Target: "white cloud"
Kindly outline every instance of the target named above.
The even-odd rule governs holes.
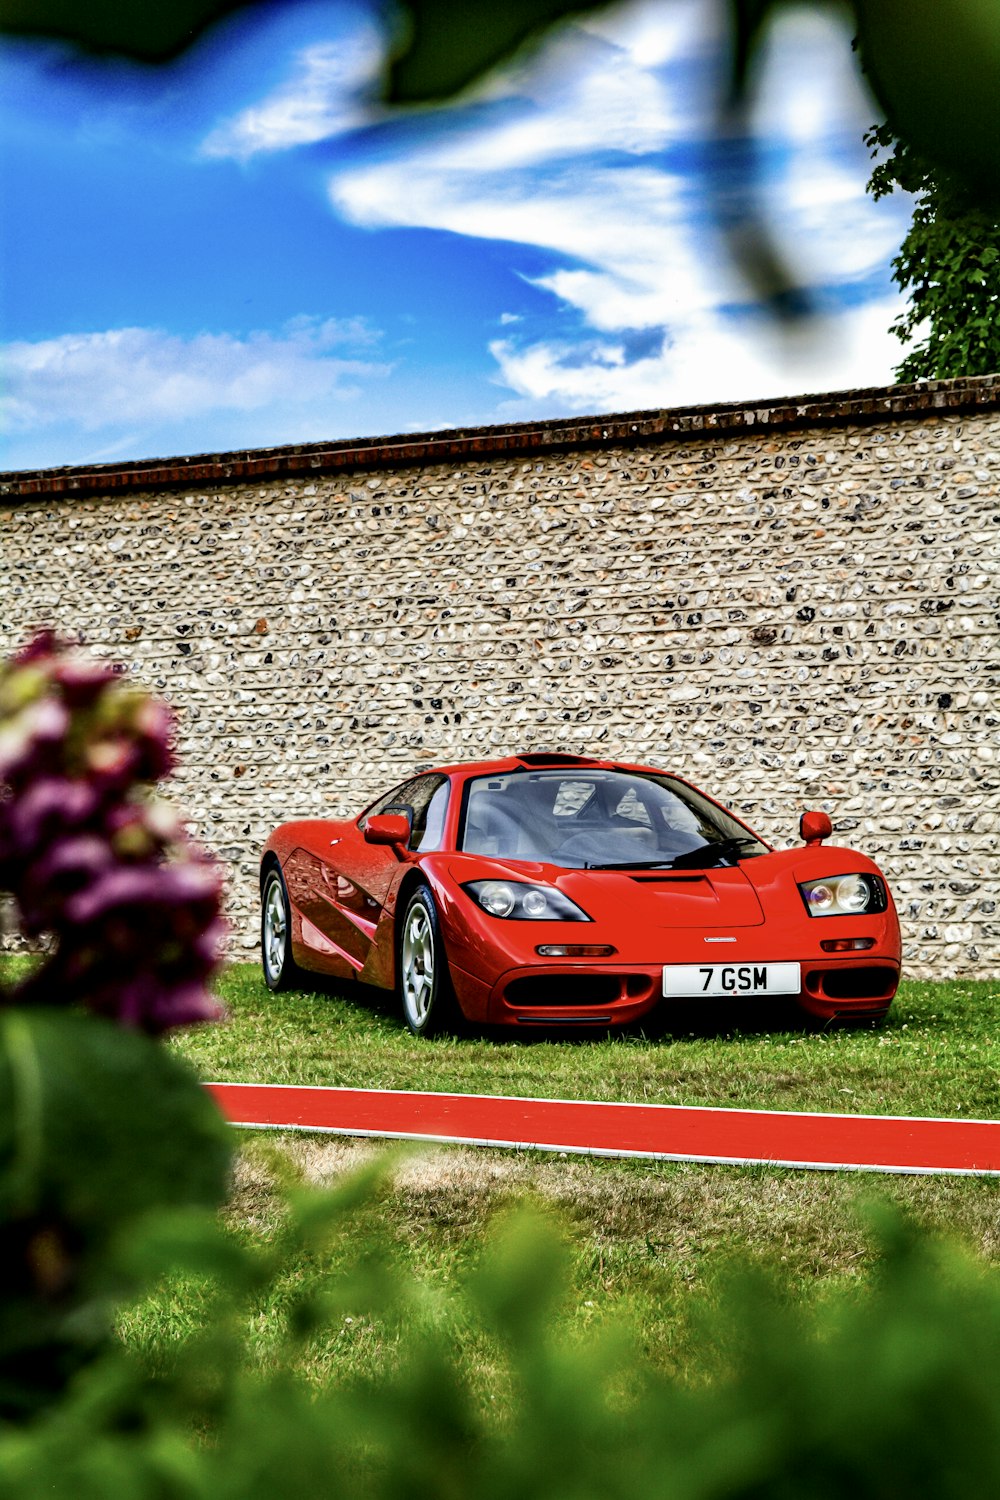
[[[658,352],[630,361],[623,343],[610,338],[596,341],[588,349],[542,340],[520,344],[500,338],[489,345],[498,365],[497,381],[516,392],[519,399],[506,404],[505,415],[512,420],[537,410],[539,405],[573,412],[625,411],[815,393],[856,386],[859,365],[889,369],[900,348],[887,331],[896,304],[882,300],[841,314],[834,322],[784,328],[757,318],[751,338],[708,317],[694,319],[684,327],[684,337],[669,341]]]
[[[823,144],[837,124],[851,127],[859,136],[875,122],[878,111],[864,85],[857,60],[849,44],[847,25],[838,23],[824,8],[801,4],[788,10],[766,37],[759,62],[754,124],[762,137],[784,139],[796,145]]]
[[[690,56],[700,50],[709,51],[717,46],[719,39],[717,26],[718,14],[700,0],[675,0],[671,5],[664,5],[655,0],[635,0],[631,3],[583,16],[579,23],[581,29],[602,37],[627,54],[631,61],[640,68],[653,69],[670,62],[681,55]]]
[[[245,160],[259,153],[277,152],[335,137],[375,119],[375,109],[369,98],[381,65],[382,39],[369,23],[338,40],[314,45],[297,54],[290,78],[263,102],[220,124],[202,144],[202,154],[211,157],[232,157]]]
[[[528,168],[578,157],[588,152],[613,150],[638,155],[661,149],[687,125],[674,109],[669,92],[657,75],[635,66],[627,54],[603,41],[578,38],[583,44],[572,48],[566,42],[558,43],[533,76],[518,75],[522,108],[517,117],[466,131],[450,129],[440,160],[452,169],[489,172]]]
[[[811,326],[810,352],[827,339],[824,359],[795,347],[758,319],[746,319],[740,332],[723,309],[753,299],[712,224],[703,178],[691,158],[711,136],[714,105],[704,86],[706,52],[718,42],[705,29],[703,0],[680,0],[669,6],[642,4],[606,12],[551,45],[548,54],[511,74],[505,108],[492,116],[452,114],[420,141],[406,140],[378,161],[338,172],[330,182],[331,200],[342,217],[370,228],[417,226],[538,247],[564,263],[534,281],[601,335],[664,327],[689,372],[696,369],[699,400],[803,388],[888,381],[899,348],[884,332],[898,307],[883,291],[865,313],[847,311]],[[852,69],[847,32],[828,17],[800,6],[787,12],[767,49],[757,116],[761,139],[759,207],[801,284],[829,290],[875,284],[902,236],[902,216],[895,201],[876,205],[865,195],[865,155],[861,137],[873,114]],[[671,373],[677,362],[612,360],[613,341],[595,365],[585,334],[573,359],[523,328],[520,342],[493,345],[501,376],[519,391],[572,403],[632,405],[646,378],[686,400]],[[608,162],[610,149],[633,158]],[[516,112],[509,93],[521,95]]]
[[[181,422],[212,412],[257,412],[288,403],[290,393],[304,410],[317,402],[338,402],[356,394],[360,384],[387,375],[389,366],[358,357],[376,338],[360,321],[294,319],[281,333],[259,332],[242,339],[230,334],[199,334],[189,339],[154,329],[129,328],[9,344],[2,349],[5,391],[0,406],[4,427],[13,434],[69,425],[87,432]]]

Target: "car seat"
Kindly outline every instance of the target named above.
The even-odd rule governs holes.
[[[465,852],[501,858],[536,859],[544,858],[546,850],[542,849],[527,822],[525,812],[513,804],[513,799],[488,792],[478,792],[471,797],[467,814],[463,846]]]

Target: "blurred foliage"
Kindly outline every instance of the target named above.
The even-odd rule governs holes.
[[[45,36],[67,41],[97,53],[114,53],[148,63],[165,63],[185,51],[208,27],[232,13],[269,0],[160,0],[160,4],[143,0],[15,0],[0,0],[0,29],[9,33]]]
[[[419,104],[444,101],[478,81],[485,73],[508,60],[520,47],[535,40],[554,24],[605,7],[590,0],[504,0],[504,4],[456,4],[451,0],[403,0],[396,8],[402,18],[398,43],[391,58],[386,81],[386,97],[396,104]]]
[[[909,300],[907,308],[891,327],[893,332],[910,350],[895,372],[901,382],[993,373],[1000,368],[1000,207],[979,200],[966,183],[929,162],[885,125],[870,131],[865,139],[877,159],[867,188],[877,200],[899,189],[915,196],[912,223],[893,262],[893,278]]]
[[[757,1275],[736,1274],[719,1307],[704,1313],[703,1336],[719,1371],[711,1381],[684,1388],[647,1367],[626,1329],[570,1339],[553,1314],[567,1292],[567,1248],[550,1223],[524,1210],[496,1226],[481,1263],[445,1303],[427,1307],[418,1284],[391,1258],[359,1245],[356,1268],[324,1294],[314,1287],[287,1301],[285,1329],[269,1368],[255,1370],[245,1352],[261,1302],[305,1244],[319,1255],[330,1236],[351,1239],[353,1211],[376,1189],[371,1175],[332,1193],[292,1193],[284,1232],[272,1243],[241,1247],[207,1217],[162,1218],[131,1239],[128,1263],[152,1278],[168,1263],[199,1279],[205,1294],[199,1329],[165,1347],[155,1371],[112,1349],[77,1378],[64,1401],[27,1426],[0,1428],[0,1496],[7,1500],[106,1498],[145,1500],[296,1500],[336,1491],[352,1500],[402,1500],[432,1494],[447,1500],[630,1500],[650,1493],[674,1500],[898,1500],[962,1500],[1000,1486],[1000,1389],[988,1376],[1000,1344],[1000,1285],[953,1251],[916,1238],[897,1219],[882,1222],[878,1284],[807,1319],[789,1307],[777,1285]],[[397,1355],[386,1379],[314,1390],[289,1372],[294,1358],[324,1322],[347,1310],[393,1328]],[[493,1351],[493,1387],[476,1389],[450,1352],[455,1320],[478,1328]]]
[[[963,183],[973,202],[986,204],[1000,200],[1000,159],[995,146],[1000,133],[1000,9],[995,0],[919,0],[852,0],[862,64],[873,93],[899,139],[930,164]]]
[[[153,1209],[219,1204],[228,1189],[229,1131],[190,1069],[151,1040],[102,1020],[56,1010],[0,1010],[0,1256],[5,1270],[0,1307],[0,1420],[20,1418],[58,1398],[79,1368],[98,1355],[110,1336],[115,1299],[130,1288],[109,1259],[110,1247]]]
[[[1000,9],[994,0],[941,0],[913,5],[912,0],[823,0],[827,8],[843,16],[859,47],[862,66],[878,103],[901,137],[929,161],[959,177],[979,200],[1000,194],[1000,161],[993,146],[1000,132]],[[512,0],[457,4],[452,0],[398,0],[385,6],[391,29],[384,93],[389,102],[405,104],[437,102],[454,96],[556,23],[606,7],[589,0]],[[178,55],[214,23],[238,10],[276,4],[274,0],[123,0],[0,0],[0,30],[57,37],[97,52],[110,52],[147,62],[162,62]],[[720,119],[733,120],[752,100],[756,56],[767,27],[789,0],[728,0],[729,61],[720,80]]]
[[[221,879],[167,807],[151,798],[150,787],[173,768],[172,719],[165,705],[126,683],[112,667],[87,659],[49,631],[43,631],[0,668],[0,894],[10,893],[20,933],[46,950],[16,986],[0,986],[0,1252],[5,1275],[0,1306],[0,1420],[22,1418],[58,1399],[79,1370],[99,1356],[111,1333],[114,1298],[124,1290],[108,1258],[110,1246],[153,1209],[219,1204],[228,1186],[229,1132],[191,1069],[151,1041],[151,1036],[220,1014],[207,985],[218,961]]]

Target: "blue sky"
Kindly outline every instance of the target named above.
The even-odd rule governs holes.
[[[35,468],[809,392],[888,382],[901,351],[887,331],[899,305],[888,267],[907,225],[906,203],[866,198],[867,154],[860,137],[875,115],[856,78],[846,34],[809,6],[790,10],[768,48],[755,124],[761,197],[774,232],[816,312],[791,329],[763,316],[727,254],[704,191],[706,160],[737,221],[745,206],[735,158],[711,146],[711,86],[719,44],[709,0],[635,0],[562,32],[450,109],[391,115],[373,100],[382,21],[374,4],[294,1],[241,15],[165,71],[86,62],[51,44],[7,43],[0,66],[2,468]]]

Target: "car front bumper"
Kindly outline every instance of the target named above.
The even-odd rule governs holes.
[[[578,960],[509,968],[491,984],[455,968],[452,973],[459,1002],[467,1016],[489,1024],[528,1026],[616,1026],[632,1023],[662,1006],[666,1014],[670,1009],[699,1002],[709,1008],[718,1004],[719,996],[664,997],[662,992],[663,964],[627,964],[610,960],[599,963]],[[900,962],[870,951],[847,958],[803,959],[800,992],[781,997],[816,1019],[834,1021],[881,1019],[888,1010],[899,983]],[[749,1017],[771,998],[759,995],[734,996],[728,1003],[744,1007]]]
[[[461,922],[448,923],[447,946],[458,1001],[470,1020],[485,1024],[610,1026],[626,1025],[657,1009],[701,1003],[711,1010],[717,996],[663,996],[663,974],[667,966],[737,966],[798,963],[801,975],[800,991],[782,997],[819,1021],[879,1019],[887,1012],[899,984],[901,947],[898,919],[891,903],[885,912],[816,920],[803,913],[743,928],[728,926],[623,931],[624,923],[565,923],[501,921],[464,909]],[[607,957],[544,957],[536,951],[541,944],[609,945],[614,951]],[[772,1000],[772,996],[751,993],[732,997],[751,1016]],[[865,942],[868,948],[831,951],[830,942]]]

